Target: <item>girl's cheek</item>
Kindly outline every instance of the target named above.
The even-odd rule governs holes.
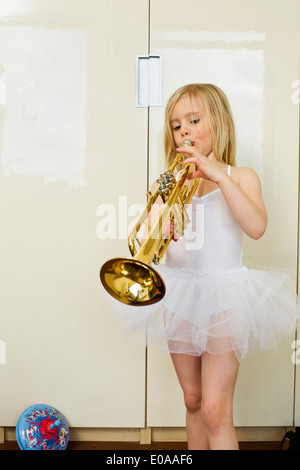
[[[197,132],[197,138],[199,142],[204,143],[211,139],[210,131],[205,129],[202,129]]]
[[[201,145],[202,143],[202,146],[205,142],[205,139],[203,135],[198,135],[197,137],[196,135],[196,139],[197,143]]]
[[[205,129],[199,129],[197,133],[197,135],[199,139],[200,140],[204,140],[207,136],[208,134]]]
[[[178,145],[179,141],[179,138],[176,133],[173,133],[173,139],[176,146],[176,147],[180,146]]]

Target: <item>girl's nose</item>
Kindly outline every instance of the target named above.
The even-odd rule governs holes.
[[[190,130],[189,130],[188,126],[182,126],[181,128],[181,132],[182,136],[185,136],[190,134]]]

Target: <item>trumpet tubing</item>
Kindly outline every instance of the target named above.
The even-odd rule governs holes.
[[[122,303],[137,306],[153,304],[161,300],[165,294],[165,284],[159,273],[152,267],[151,263],[158,264],[164,255],[175,231],[182,235],[186,226],[189,221],[187,216],[186,207],[190,202],[198,185],[198,179],[194,180],[192,187],[188,192],[188,186],[184,184],[194,164],[188,164],[175,176],[173,172],[177,165],[182,162],[183,154],[179,153],[168,170],[161,174],[157,181],[159,185],[153,194],[149,193],[147,204],[128,237],[128,245],[132,258],[115,258],[108,261],[101,267],[100,278],[104,287],[110,295]],[[150,213],[152,208],[159,196],[163,202],[163,207],[157,219],[151,228],[145,240],[141,243],[137,235]],[[169,219],[173,222],[174,231],[167,236],[163,236],[163,230]],[[183,141],[182,146],[192,145],[190,141]]]

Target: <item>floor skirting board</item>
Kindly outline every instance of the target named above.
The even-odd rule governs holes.
[[[75,442],[119,442],[138,443],[141,445],[149,445],[156,442],[163,443],[171,442],[175,443],[186,442],[186,433],[185,428],[175,427],[157,427],[135,428],[74,428],[70,427],[70,441]],[[285,434],[289,430],[294,430],[294,428],[280,426],[278,427],[236,427],[237,434],[239,442],[280,442]],[[4,443],[16,440],[15,432],[15,428],[11,427],[0,427],[0,443]]]

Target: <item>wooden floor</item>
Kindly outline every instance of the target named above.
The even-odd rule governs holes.
[[[187,450],[186,443],[177,443],[173,442],[165,443],[158,443],[158,442],[147,445],[141,445],[137,443],[119,442],[98,442],[69,442],[67,450],[139,450],[149,450],[153,451],[158,450]],[[240,442],[240,450],[280,450],[280,442]],[[8,441],[4,444],[0,444],[0,450],[20,450],[16,441]]]

